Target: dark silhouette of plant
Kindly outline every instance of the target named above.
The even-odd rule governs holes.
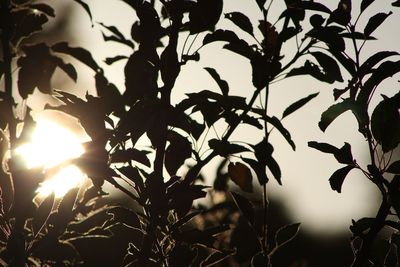
[[[297,75],[310,75],[325,83],[344,82],[338,62],[349,72],[351,79],[345,89],[334,89],[336,100],[348,92],[350,96],[324,112],[319,125],[323,131],[341,113],[352,110],[370,147],[371,163],[365,170],[354,161],[348,142],[341,149],[325,143],[309,142],[311,147],[333,154],[339,162],[347,165],[334,173],[330,179],[331,187],[339,192],[346,175],[353,168],[360,169],[382,191],[383,201],[376,218],[366,218],[354,223],[350,230],[363,241],[356,254],[354,266],[364,266],[370,256],[371,245],[378,232],[386,225],[399,229],[396,221],[386,221],[393,208],[397,212],[399,161],[391,162],[383,153],[394,151],[399,142],[399,94],[384,99],[369,116],[368,105],[380,82],[398,72],[399,62],[385,61],[374,70],[375,65],[399,53],[383,51],[360,63],[360,51],[365,41],[372,39],[371,34],[390,14],[379,13],[371,18],[362,33],[356,31],[357,21],[351,24],[351,1],[341,1],[334,11],[314,1],[288,0],[277,22],[271,22],[269,14],[274,1],[256,0],[260,13],[257,23],[238,11],[223,14],[247,39],[240,39],[235,31],[215,28],[222,14],[224,0],[162,0],[158,1],[124,0],[128,7],[136,11],[138,21],[132,21],[131,37],[126,37],[116,26],[100,24],[105,42],[116,42],[132,49],[131,55],[116,55],[105,60],[108,65],[124,59],[125,88],[118,88],[107,80],[104,70],[86,49],[72,46],[64,40],[50,45],[43,42],[29,43],[29,36],[40,30],[49,17],[55,16],[53,9],[47,4],[25,1],[1,0],[0,17],[2,52],[0,67],[4,88],[0,93],[1,158],[4,163],[0,175],[0,230],[0,263],[5,266],[128,266],[207,266],[232,262],[270,267],[275,253],[295,237],[299,229],[299,223],[283,226],[273,235],[267,231],[268,202],[265,188],[270,176],[282,185],[282,174],[278,162],[273,158],[274,147],[269,137],[273,130],[278,131],[294,151],[296,146],[283,123],[284,119],[316,97],[318,93],[311,94],[289,105],[280,117],[269,114],[268,105],[271,83]],[[28,169],[14,149],[27,141],[35,123],[28,108],[22,118],[15,115],[20,103],[24,104],[36,88],[42,93],[54,96],[64,104],[45,108],[60,111],[77,118],[91,140],[84,144],[85,152],[72,162],[90,177],[92,184],[89,188],[72,189],[59,201],[52,193],[38,205],[34,204],[35,191],[47,171],[42,168]],[[172,105],[171,94],[176,90],[175,83],[188,61],[199,61],[202,47],[211,45],[216,42],[223,42],[223,48],[247,59],[251,66],[253,88],[247,88],[250,99],[231,94],[229,85],[213,67],[205,68],[221,91],[204,90],[186,94],[182,101]],[[61,90],[54,91],[50,81],[57,67],[76,82],[78,74],[73,65],[64,61],[61,56],[74,58],[93,70],[97,95],[88,95],[83,99]],[[195,200],[206,197],[208,186],[201,182],[201,171],[213,159],[222,159],[213,188],[224,192],[227,201],[207,207],[192,204]],[[127,206],[106,204],[103,183],[109,183],[125,194],[133,204]],[[245,124],[264,134],[262,140],[232,140],[232,135],[240,124]],[[244,194],[253,192],[253,172],[263,192],[262,205],[257,205]],[[290,39],[299,43],[293,54],[282,55],[282,49]],[[187,47],[189,36],[204,38],[195,52],[189,53],[193,44]],[[355,60],[346,54],[345,38],[353,42],[355,51]],[[89,5],[81,0],[75,0],[86,12],[94,25]],[[227,128],[214,136],[210,134],[218,121]],[[316,13],[310,17],[311,29],[304,33],[306,12]],[[244,192],[228,191],[229,178]],[[147,141],[149,149],[139,149],[138,139]],[[363,0],[360,15],[373,1]],[[390,180],[383,176],[385,172],[397,174]],[[22,132],[17,135],[17,124],[23,124]],[[396,245],[396,233],[391,240]],[[11,71],[17,67],[17,76]]]

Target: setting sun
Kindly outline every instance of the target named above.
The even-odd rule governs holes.
[[[55,123],[45,120],[39,120],[32,135],[31,142],[17,148],[17,153],[23,156],[28,168],[43,166],[46,171],[48,178],[37,188],[37,193],[42,196],[47,196],[54,191],[56,197],[61,197],[71,189],[80,185],[84,180],[84,175],[79,168],[74,165],[68,164],[68,160],[79,157],[84,151],[80,141],[78,137],[70,131]]]

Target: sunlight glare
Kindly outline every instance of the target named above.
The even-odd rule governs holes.
[[[21,155],[26,163],[28,168],[42,167],[46,170],[72,159],[76,158],[83,154],[84,150],[78,137],[68,130],[57,124],[46,120],[39,120],[33,133],[31,138],[31,142],[23,145],[17,148],[16,152]],[[54,174],[49,177],[41,184],[37,190],[38,195],[45,197],[54,191],[56,197],[61,197],[65,194],[72,188],[76,187],[82,184],[84,180],[84,175],[79,168],[71,164],[67,164]]]

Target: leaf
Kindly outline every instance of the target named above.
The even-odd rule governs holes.
[[[103,39],[106,41],[113,41],[126,45],[131,48],[134,48],[134,45],[131,40],[126,39],[124,35],[120,32],[118,28],[114,26],[108,26],[100,22],[99,24],[104,28],[111,32],[114,35],[108,36],[106,36],[103,32]]]
[[[328,81],[336,81],[343,82],[343,79],[338,65],[334,59],[333,59],[329,56],[321,52],[315,51],[317,52],[311,52],[311,56],[312,54],[318,62],[322,68],[327,78],[329,78]]]
[[[249,151],[246,147],[228,142],[229,141],[224,141],[216,139],[210,139],[208,143],[210,148],[214,150],[217,154],[223,157],[233,154]]]
[[[140,150],[133,148],[128,148],[130,149],[121,150],[117,150],[113,153],[111,154],[110,161],[112,163],[126,163],[124,162],[130,163],[131,159],[142,164],[148,167],[152,166],[151,165],[149,158],[148,159],[147,154],[149,154],[149,151]]]
[[[338,193],[342,193],[341,192],[342,185],[347,175],[354,167],[349,165],[335,171],[331,176],[329,179],[329,180],[332,190],[337,191]]]
[[[280,168],[278,164],[272,156],[272,154],[274,150],[273,146],[264,138],[261,142],[253,146],[255,155],[258,161],[264,168],[264,173],[265,171],[265,166],[267,166],[272,173],[274,177],[280,185],[282,185],[281,178],[281,173]],[[248,164],[251,166],[253,165]]]
[[[90,52],[87,50],[80,47],[70,47],[67,42],[61,42],[54,44],[51,48],[53,51],[70,55],[71,56],[85,64],[96,72],[97,72],[102,69],[98,66],[98,65],[94,60]]]
[[[334,146],[327,143],[321,143],[313,141],[309,141],[311,142],[308,142],[308,146],[310,147],[318,150],[325,153],[336,154],[339,150],[338,148]]]
[[[247,220],[250,225],[254,225],[255,219],[255,213],[253,204],[246,198],[239,194],[234,192],[231,192],[231,194],[235,202],[241,213]]]
[[[351,11],[352,9],[351,0],[340,0],[340,1],[337,7],[331,14],[328,20],[328,22],[335,22],[341,25],[345,26],[350,22],[351,18]]]
[[[224,80],[220,78],[220,76],[216,70],[212,68],[207,67],[203,68],[208,72],[218,85],[223,95],[227,96],[229,92],[229,87],[228,83]]]
[[[386,18],[392,14],[391,10],[389,13],[378,13],[370,18],[367,24],[364,29],[364,33],[366,36],[370,36],[384,21]]]
[[[329,47],[331,51],[330,52],[335,55],[334,53],[341,52],[345,50],[345,43],[342,37],[339,36],[340,32],[344,31],[344,28],[336,26],[326,26],[328,27],[318,28],[314,28],[307,33],[308,36],[315,38],[326,43]]]
[[[294,143],[288,130],[284,127],[282,123],[278,118],[274,116],[272,117],[266,116],[265,119],[268,123],[272,124],[282,135],[290,145],[294,151],[296,148],[295,143]]]
[[[117,55],[119,56],[112,57],[108,57],[103,61],[108,65],[110,65],[114,63],[123,59],[127,59],[127,56],[121,55]]]
[[[107,214],[111,214],[113,222],[117,222],[122,223],[131,227],[141,229],[141,224],[138,216],[133,210],[120,206],[116,206],[107,209]]]
[[[192,146],[188,139],[177,133],[173,131],[169,131],[167,135],[167,140],[170,142],[165,152],[165,166],[168,172],[171,176],[176,174],[179,168],[184,164],[185,160],[191,157],[192,153]]]
[[[376,0],[362,0],[360,7],[360,13],[361,13],[375,1]]]
[[[13,44],[17,44],[22,41],[22,39],[30,37],[33,34],[42,30],[42,26],[48,21],[48,17],[44,14],[28,8],[16,8],[12,10],[11,15],[13,17],[8,19],[11,20],[12,18],[13,35],[11,40]]]
[[[353,158],[350,144],[346,143],[345,143],[343,147],[341,148],[340,149],[332,145],[325,143],[319,143],[314,141],[310,141],[309,143],[308,141],[308,146],[316,149],[322,152],[327,153],[333,154],[336,159],[339,163],[348,164],[353,164]]]
[[[203,31],[212,29],[216,24],[219,20],[223,9],[223,0],[199,0],[191,9],[189,13],[189,26],[191,34],[195,34]]]
[[[239,162],[234,163],[230,162],[228,166],[228,172],[230,177],[232,181],[240,187],[243,191],[248,192],[253,192],[252,177],[252,175],[250,169],[245,165]]]
[[[396,51],[379,51],[368,58],[360,67],[358,71],[358,76],[363,77],[367,74],[372,72],[372,68],[382,60],[394,55],[398,55],[400,54]]]
[[[394,174],[400,174],[400,160],[399,160],[397,161],[396,161],[392,163],[391,164],[386,170],[386,172]]]
[[[382,147],[383,152],[388,152],[391,150],[395,149],[400,142],[400,116],[399,112],[400,106],[400,93],[397,93],[396,95],[390,98],[386,98],[377,105],[372,114],[371,119],[371,128],[373,136]]]
[[[89,7],[86,3],[81,0],[73,0],[76,2],[81,5],[88,15],[90,19],[92,26],[93,28],[94,24],[93,26],[93,20],[91,12]]]
[[[255,160],[246,158],[242,158],[242,160],[246,163],[250,165],[250,166],[255,172],[259,181],[260,185],[264,185],[264,184],[268,183],[269,180],[266,174],[265,168],[266,166]]]
[[[349,99],[345,99],[345,100],[339,103],[337,103],[331,106],[325,111],[322,113],[320,121],[318,124],[319,128],[324,132],[327,128],[338,116],[347,111],[350,110],[354,109],[356,104],[353,100]]]
[[[58,227],[65,228],[69,222],[73,219],[73,210],[74,206],[79,190],[79,188],[72,188],[66,193],[60,202],[57,209]]]
[[[393,1],[392,6],[396,7],[400,7],[400,0],[398,0],[394,2]]]
[[[226,18],[233,22],[233,23],[244,31],[250,34],[251,35],[253,35],[253,27],[248,17],[242,13],[238,12],[230,12],[232,13],[227,13],[225,14],[225,18]]]
[[[276,246],[277,248],[280,247],[294,239],[297,234],[298,234],[300,226],[300,223],[295,223],[293,224],[292,224],[284,226],[277,230],[275,237]]]
[[[264,6],[266,2],[266,0],[256,0],[258,6],[260,10],[264,10]]]
[[[321,3],[310,1],[298,1],[295,5],[295,6],[298,5],[298,7],[303,8],[307,10],[310,10],[322,12],[330,14],[331,12],[331,10],[327,7]]]
[[[319,93],[313,93],[293,103],[285,109],[282,115],[282,119],[291,114],[302,107],[306,104],[311,100],[317,96],[318,96]]]
[[[375,220],[375,218],[371,218],[365,217],[356,221],[352,220],[352,224],[350,227],[351,232],[356,235],[362,235],[363,232],[370,228],[373,224]]]
[[[54,203],[55,196],[52,192],[49,196],[47,196],[37,209],[33,218],[32,223],[33,235],[36,236],[41,230],[45,224],[49,217],[53,207]]]
[[[340,34],[341,37],[353,39],[358,40],[376,40],[376,38],[371,36],[367,36],[363,33],[359,32],[354,32],[348,33],[350,32],[345,32]]]

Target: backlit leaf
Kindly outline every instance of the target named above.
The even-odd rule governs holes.
[[[228,95],[229,91],[229,86],[227,82],[225,80],[221,79],[220,75],[218,73],[215,69],[207,67],[203,68],[208,72],[218,85],[223,95]]]
[[[368,22],[364,29],[364,33],[366,36],[370,36],[385,20],[388,16],[392,14],[392,12],[388,12],[390,13],[379,13],[371,17]]]
[[[296,148],[294,141],[293,141],[289,132],[283,125],[281,121],[276,117],[275,116],[271,117],[267,116],[265,118],[267,122],[273,125],[282,135],[290,145],[294,151]]]
[[[230,162],[228,166],[228,172],[230,177],[232,181],[240,187],[243,191],[248,192],[252,192],[253,190],[252,179],[252,175],[250,169],[245,165],[239,162],[234,163]]]
[[[234,192],[231,192],[231,194],[235,202],[241,213],[247,220],[250,224],[250,225],[254,225],[255,215],[254,207],[252,203],[246,198],[239,194]]]
[[[279,247],[289,242],[295,238],[298,233],[300,227],[300,223],[294,223],[296,224],[292,224],[284,226],[277,231],[275,235],[276,248],[277,247]]]
[[[96,72],[100,70],[100,68],[96,62],[94,60],[90,52],[87,50],[80,47],[70,47],[68,43],[66,42],[61,42],[55,44],[51,47],[53,51],[70,55],[71,56],[85,64],[91,68]]]
[[[375,0],[362,0],[360,8],[360,12],[362,13],[365,9],[371,5]]]
[[[49,217],[53,207],[54,203],[55,196],[53,192],[50,195],[45,198],[36,211],[35,214],[33,218],[32,225],[34,236],[35,236],[39,233]]]
[[[248,17],[242,13],[238,12],[233,12],[225,14],[225,18],[229,19],[230,20],[236,25],[244,31],[250,34],[251,35],[253,35],[253,27]]]
[[[242,158],[243,161],[248,164],[253,169],[257,176],[260,185],[262,185],[266,184],[269,180],[266,174],[266,166],[255,160],[246,158]]]
[[[343,82],[343,79],[341,74],[340,69],[336,61],[329,56],[321,52],[315,51],[317,52],[311,52],[311,56],[312,54],[318,62],[319,64],[322,68],[327,78],[328,82],[331,81],[336,81]]]
[[[329,179],[329,182],[331,186],[332,190],[336,191],[339,193],[341,193],[342,185],[347,175],[354,167],[355,166],[352,166],[348,165],[337,170],[333,173]]]
[[[282,115],[282,119],[287,116],[291,114],[302,107],[306,104],[311,100],[317,96],[318,96],[319,93],[313,93],[308,96],[301,99],[293,103],[285,109]]]

